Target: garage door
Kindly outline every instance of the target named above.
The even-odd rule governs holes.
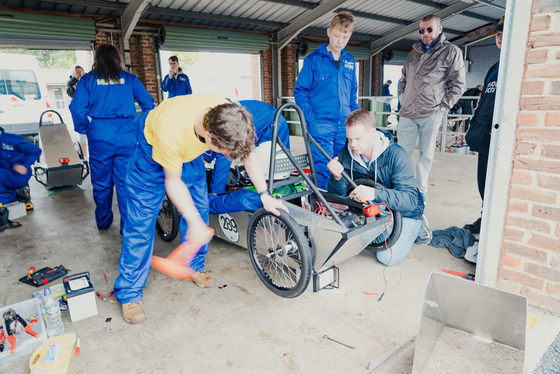
[[[37,14],[5,11],[0,10],[0,47],[12,47],[38,49],[67,49],[84,50],[91,49],[92,43],[95,39],[95,25],[92,19]]]
[[[170,26],[165,26],[166,37],[161,49],[179,51],[202,51],[225,52],[248,53],[258,53],[269,48],[269,37],[265,34],[257,34],[205,29],[201,29]]]

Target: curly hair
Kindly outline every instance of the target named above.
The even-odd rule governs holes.
[[[228,150],[228,157],[234,160],[245,159],[255,147],[254,145],[256,136],[253,124],[252,116],[248,110],[235,104],[227,103],[218,105],[212,109],[205,115],[203,125],[206,131],[210,133],[212,137],[211,140],[213,145],[219,148]]]

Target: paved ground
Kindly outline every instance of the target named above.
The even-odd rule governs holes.
[[[75,323],[70,322],[67,312],[62,313],[66,332],[74,332],[82,338],[81,356],[71,358],[69,373],[353,373],[411,373],[415,342],[408,344],[418,332],[425,285],[431,272],[449,269],[465,273],[474,273],[474,266],[464,260],[453,258],[447,250],[415,245],[410,255],[400,266],[385,269],[388,291],[379,303],[378,297],[366,295],[362,291],[381,293],[386,288],[383,276],[384,267],[367,250],[340,264],[340,288],[313,293],[310,289],[296,299],[284,299],[274,295],[257,278],[245,250],[215,238],[211,243],[206,265],[218,282],[212,289],[201,289],[190,281],[172,280],[153,270],[150,274],[143,299],[149,316],[148,322],[133,326],[122,320],[119,303],[97,301],[98,315]],[[95,226],[91,184],[88,178],[82,186],[58,189],[51,194],[34,181],[31,185],[35,210],[20,220],[24,227],[0,233],[0,305],[7,305],[29,299],[35,289],[17,281],[33,265],[38,267],[63,265],[75,273],[89,270],[95,289],[107,295],[116,276],[121,242],[117,223],[102,233]],[[441,229],[473,222],[480,215],[480,203],[475,181],[476,157],[467,155],[436,154],[431,177],[426,210],[432,229]],[[0,365],[0,373],[28,373],[29,355]],[[165,257],[179,244],[179,238],[170,244],[157,239],[154,253]],[[325,339],[324,334],[354,348],[350,348]],[[114,211],[118,223],[118,211],[115,204]],[[399,354],[392,354],[404,345]],[[107,284],[103,272],[110,278]]]

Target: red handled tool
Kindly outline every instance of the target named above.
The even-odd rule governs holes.
[[[449,270],[442,269],[442,271],[447,273],[459,276],[465,278],[465,279],[474,281],[475,279],[475,275],[473,274],[466,274],[453,271]]]

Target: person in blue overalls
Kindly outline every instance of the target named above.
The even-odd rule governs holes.
[[[238,103],[247,109],[252,115],[256,134],[255,145],[258,147],[262,142],[272,141],[274,117],[276,113],[276,109],[267,103],[255,100],[242,100]],[[212,181],[209,191],[214,194],[220,194],[225,192],[226,184],[232,162],[222,154],[218,154],[211,152],[207,152],[202,156],[207,162],[211,162],[215,158],[216,160],[212,175]],[[278,137],[289,150],[290,146],[289,131],[287,121],[281,113],[278,122]]]
[[[171,56],[168,61],[170,66],[169,74],[165,76],[165,77],[161,85],[162,92],[168,92],[168,98],[172,98],[176,96],[183,95],[187,95],[192,94],[192,90],[188,76],[186,75],[181,67],[179,67],[179,59],[175,56]]]
[[[16,190],[25,187],[32,175],[32,165],[38,158],[42,152],[40,148],[30,142],[25,140],[22,136],[13,134],[6,133],[2,127],[0,127],[0,204],[5,205],[16,200]]]
[[[96,207],[95,214],[98,230],[107,230],[113,222],[112,201],[114,185],[116,187],[118,204],[120,215],[120,234],[122,232],[127,212],[126,207],[127,195],[125,187],[125,179],[128,162],[134,150],[136,142],[136,130],[133,123],[136,114],[135,99],[144,113],[154,108],[154,100],[137,77],[123,70],[122,58],[114,45],[102,44],[96,48],[93,70],[80,79],[72,102],[69,107],[71,112],[76,132],[87,135],[90,154],[91,179]]]
[[[326,152],[332,157],[337,155],[346,142],[345,120],[350,112],[359,108],[357,101],[357,83],[354,58],[344,49],[350,39],[354,26],[354,19],[351,13],[343,11],[336,15],[331,21],[330,27],[327,31],[329,42],[318,47],[315,51],[305,58],[303,67],[298,77],[294,91],[295,103],[302,108],[309,132]],[[326,189],[330,174],[327,166],[328,160],[312,145],[312,151],[319,188]]]

